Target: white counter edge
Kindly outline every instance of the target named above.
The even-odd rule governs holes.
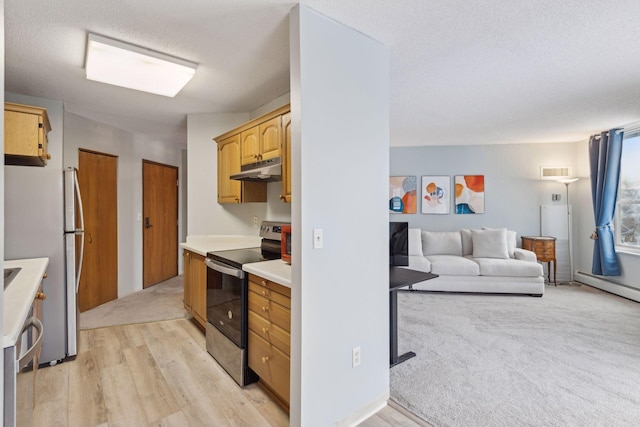
[[[4,264],[4,268],[23,268],[4,291],[3,336],[3,347],[6,348],[16,345],[19,336],[40,285],[41,284],[49,262],[49,258],[32,258],[34,259],[5,260]]]
[[[263,278],[274,282],[286,287],[291,288],[291,266],[283,261],[279,259],[277,260],[265,261],[254,263],[245,264],[241,267],[246,272],[257,275]]]

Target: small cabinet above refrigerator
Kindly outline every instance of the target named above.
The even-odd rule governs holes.
[[[47,134],[52,128],[45,108],[5,102],[5,129],[4,133],[5,141],[5,165],[40,166],[46,166],[47,162],[51,157],[48,153],[47,141]]]

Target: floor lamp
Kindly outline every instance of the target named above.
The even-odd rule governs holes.
[[[568,237],[569,259],[570,277],[569,281],[569,285],[573,284],[574,274],[573,268],[572,231],[572,220],[570,208],[569,197],[569,186],[570,184],[579,180],[579,178],[567,178],[565,179],[561,179],[556,181],[564,184],[566,188],[566,195],[567,217]]]

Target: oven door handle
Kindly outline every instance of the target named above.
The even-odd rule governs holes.
[[[217,261],[210,258],[205,258],[205,264],[210,268],[221,273],[233,276],[238,278],[243,279],[246,273],[242,270],[227,266]]]

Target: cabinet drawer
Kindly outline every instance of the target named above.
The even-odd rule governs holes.
[[[261,286],[266,287],[279,293],[289,297],[291,296],[291,288],[287,287],[253,274],[249,274],[249,281]]]
[[[290,355],[290,334],[286,331],[254,312],[250,310],[248,314],[248,328],[265,340],[279,349],[287,355]]]
[[[249,309],[264,318],[288,332],[290,332],[290,311],[289,309],[267,299],[259,295],[252,291],[249,291],[248,302]]]
[[[261,380],[267,385],[286,402],[289,403],[290,380],[290,361],[289,357],[250,330],[248,334],[248,363],[250,368],[257,373]]]
[[[283,289],[289,289],[265,280],[263,280],[259,283],[252,281],[249,282],[249,289],[257,294],[262,296],[283,306],[289,309],[291,308],[291,301],[290,296],[288,296],[279,291]],[[265,283],[264,285],[261,283]]]
[[[545,250],[553,248],[553,246],[554,246],[552,242],[535,242],[533,246],[534,248],[534,250]]]

